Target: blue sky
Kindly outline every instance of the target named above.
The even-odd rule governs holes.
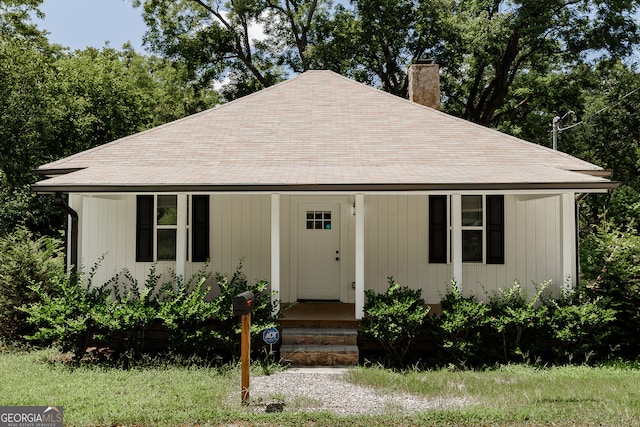
[[[39,27],[50,32],[49,41],[73,49],[83,49],[88,46],[99,48],[103,47],[108,40],[110,47],[118,49],[129,40],[137,51],[142,52],[142,38],[146,28],[141,17],[141,10],[133,8],[130,0],[44,0],[41,9],[45,14],[45,20],[35,20]]]

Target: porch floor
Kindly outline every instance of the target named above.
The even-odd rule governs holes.
[[[306,302],[301,303],[282,304],[283,316],[280,320],[281,327],[298,328],[359,328],[360,322],[355,319],[355,304],[342,303]]]

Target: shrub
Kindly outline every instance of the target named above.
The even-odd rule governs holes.
[[[32,287],[37,286],[43,290],[51,290],[56,282],[64,279],[64,259],[61,241],[50,237],[36,237],[24,227],[18,227],[12,233],[0,238],[0,337],[6,341],[20,344],[25,342],[25,335],[32,334],[35,330],[27,321],[27,315],[19,307],[37,302],[39,297],[37,292],[32,291]]]
[[[172,275],[172,280],[162,286],[162,294],[157,315],[169,332],[169,350],[178,353],[202,353],[211,349],[219,338],[220,332],[212,328],[211,320],[217,315],[219,308],[219,300],[211,300],[208,296],[211,290],[210,286],[205,283],[210,276],[206,266],[200,270],[187,282],[181,276]]]
[[[555,361],[569,361],[586,362],[593,356],[607,357],[609,348],[606,344],[612,336],[611,325],[615,320],[615,311],[610,308],[603,307],[600,298],[593,300],[577,291],[565,297],[554,299],[550,298],[545,301],[548,312],[547,320],[548,324],[549,348]]]
[[[541,298],[548,286],[548,281],[536,287],[536,294],[532,298],[527,291],[521,287],[517,280],[510,288],[500,289],[491,296],[488,301],[490,322],[490,329],[497,335],[499,342],[495,343],[486,338],[484,346],[488,349],[498,348],[502,350],[495,356],[503,361],[520,360],[536,353],[545,346],[540,340],[540,330],[544,327],[548,306],[541,304]]]
[[[454,363],[464,366],[470,362],[474,363],[483,362],[484,338],[489,329],[489,308],[486,304],[479,302],[475,296],[464,297],[455,282],[452,282],[449,291],[441,300],[442,313],[435,319],[436,329],[440,336],[440,344],[445,353]]]
[[[91,281],[96,271],[97,265],[89,276],[89,281],[86,286],[79,277],[68,275],[63,276],[51,288],[47,289],[38,284],[30,288],[39,296],[39,300],[23,308],[28,315],[28,322],[37,328],[35,333],[25,338],[40,344],[58,344],[64,352],[73,352],[74,360],[78,361],[83,357],[88,346],[96,334],[106,333],[108,331],[101,330],[100,319],[103,320],[108,309],[105,304],[110,292],[104,287],[91,287]]]
[[[362,331],[364,335],[377,341],[391,355],[393,362],[402,366],[413,340],[421,334],[430,309],[426,304],[421,295],[421,290],[413,290],[406,286],[402,286],[394,281],[393,277],[388,277],[389,286],[385,293],[377,294],[372,290],[365,290],[366,301],[364,308],[364,317],[362,321]]]
[[[231,277],[219,273],[215,275],[215,280],[219,288],[220,293],[216,300],[217,311],[215,319],[215,325],[219,335],[216,340],[224,346],[235,356],[240,356],[240,344],[241,326],[240,317],[233,314],[233,298],[237,295],[248,290],[252,292],[255,298],[251,315],[251,336],[257,336],[261,331],[276,326],[275,320],[280,316],[279,301],[270,302],[274,293],[267,292],[268,282],[258,281],[253,286],[249,286],[245,275],[242,271],[242,259]]]
[[[633,359],[640,355],[640,235],[632,223],[624,228],[617,228],[611,221],[604,220],[601,224],[594,226],[594,232],[585,238],[581,245],[581,267],[586,294],[601,307],[615,311],[615,319],[609,325],[612,333],[603,342],[613,349],[617,349],[622,356]]]
[[[84,357],[87,347],[97,341],[139,354],[144,348],[145,330],[157,321],[167,328],[169,349],[177,353],[202,354],[222,345],[234,354],[239,354],[240,318],[233,315],[232,303],[234,295],[250,289],[256,297],[252,318],[252,331],[257,332],[275,325],[272,314],[271,296],[267,291],[268,282],[260,281],[253,286],[248,286],[240,263],[230,282],[225,275],[217,274],[216,280],[221,292],[217,297],[211,298],[211,286],[205,283],[210,276],[206,265],[187,281],[172,272],[169,280],[161,283],[154,264],[143,287],[139,286],[137,282],[127,270],[121,271],[101,286],[95,286],[91,283],[99,266],[98,262],[90,272],[85,283],[67,275],[49,290],[39,286],[31,287],[39,297],[38,301],[23,309],[29,316],[29,320],[38,330],[27,339],[43,344],[56,343],[64,352],[71,351],[76,361]]]
[[[118,350],[131,350],[136,353],[143,351],[145,344],[145,333],[148,328],[153,325],[157,317],[159,301],[153,297],[158,291],[158,277],[154,264],[142,289],[136,280],[127,269],[115,275],[102,286],[103,290],[100,294],[104,297],[101,304],[93,305],[91,313],[95,322],[98,326],[94,338],[101,341],[115,345]]]

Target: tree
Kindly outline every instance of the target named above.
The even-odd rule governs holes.
[[[314,40],[316,26],[325,19],[329,2],[325,0],[253,0],[231,1],[224,4],[218,0],[132,0],[135,7],[143,5],[143,15],[149,29],[144,39],[152,50],[169,59],[185,64],[191,73],[191,77],[205,86],[226,76],[230,83],[226,93],[228,97],[234,97],[269,86],[281,80],[290,71],[301,72],[311,68],[307,50]],[[258,24],[264,27],[264,38],[257,40],[251,32]]]
[[[41,41],[45,41],[45,35],[31,20],[31,16],[43,17],[42,12],[37,8],[42,4],[43,0],[0,0],[0,36],[4,37],[19,35],[24,38],[37,39]]]
[[[454,114],[487,126],[496,126],[534,98],[544,93],[539,87],[517,85],[545,78],[551,72],[558,73],[578,65],[589,55],[607,55],[621,57],[630,53],[630,47],[639,41],[638,25],[632,17],[639,4],[633,1],[610,2],[606,5],[591,0],[507,1],[484,0],[475,2],[451,2],[441,18],[449,22],[442,55],[438,58],[444,70],[442,86],[446,98],[445,109]]]
[[[525,1],[489,0],[462,2],[451,0],[351,0],[350,7],[340,4],[334,7],[327,1],[259,0],[233,1],[224,4],[220,1],[186,0],[175,2],[164,0],[134,0],[135,4],[145,4],[144,15],[149,27],[147,41],[155,51],[184,62],[193,70],[193,76],[208,82],[230,74],[238,95],[272,84],[289,74],[312,68],[332,69],[400,95],[406,95],[405,68],[420,56],[434,56],[443,68],[442,92],[446,111],[487,126],[498,126],[538,96],[544,96],[544,86],[522,87],[516,85],[543,80],[551,72],[558,72],[577,65],[592,55],[626,56],[639,40],[638,26],[633,17],[638,8],[638,0],[621,0],[605,4],[596,0],[529,0]],[[265,39],[253,42],[250,35],[251,26],[265,24]]]
[[[107,47],[102,50],[91,48],[71,53],[37,38],[33,39],[16,35],[0,38],[0,138],[3,142],[0,146],[0,235],[6,234],[18,224],[24,224],[31,230],[53,235],[62,228],[63,215],[59,208],[53,207],[50,199],[36,198],[28,186],[36,179],[32,171],[42,164],[199,111],[215,104],[219,100],[214,91],[201,88],[188,82],[184,69],[159,58],[145,58],[126,46],[122,52]]]

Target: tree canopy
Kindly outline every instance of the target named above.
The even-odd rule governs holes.
[[[134,4],[143,6],[145,20],[149,28],[144,41],[154,52],[186,64],[196,78],[205,84],[224,79],[229,82],[226,94],[232,98],[274,83],[291,74],[314,68],[330,69],[380,87],[392,93],[405,96],[407,91],[405,71],[409,64],[421,57],[434,57],[442,67],[444,106],[446,111],[487,126],[497,126],[525,104],[541,94],[542,87],[516,87],[518,82],[543,78],[550,72],[574,67],[585,61],[605,57],[621,58],[629,54],[640,39],[638,24],[634,18],[639,6],[637,0],[621,0],[604,3],[598,0],[486,0],[466,1],[444,0],[355,0],[335,4],[328,0],[248,0],[223,2],[219,0],[133,0]],[[264,31],[262,37],[252,36],[252,30],[261,25]]]
[[[127,46],[120,50],[91,48],[73,52],[48,42],[46,33],[39,30],[30,20],[30,13],[36,13],[39,1],[20,2],[13,1],[0,1],[0,74],[0,193],[0,236],[19,223],[26,223],[31,229],[52,234],[61,228],[61,216],[46,203],[36,199],[29,186],[35,179],[32,171],[42,164],[196,112],[214,105],[219,99],[213,90],[204,90],[191,82],[185,69],[162,58],[142,56]]]

